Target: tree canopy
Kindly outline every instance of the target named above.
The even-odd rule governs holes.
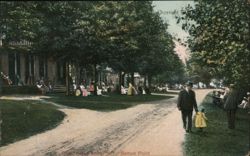
[[[138,72],[144,75],[155,76],[166,71],[173,71],[174,65],[179,63],[179,59],[174,52],[174,45],[172,36],[167,31],[168,26],[161,18],[159,13],[154,11],[151,1],[123,1],[119,2],[115,1],[76,1],[40,2],[36,1],[30,2],[11,2],[3,1],[1,3],[1,14],[0,21],[2,33],[6,36],[5,43],[14,40],[26,40],[32,42],[32,51],[37,52],[38,54],[50,56],[56,59],[63,59],[67,61],[76,62],[80,64],[85,64],[100,65],[104,63],[111,67],[116,71],[129,73]]]
[[[182,10],[182,14],[179,19],[182,23],[183,29],[188,31],[191,36],[188,41],[188,44],[192,52],[192,60],[202,67],[204,66],[215,76],[224,79],[224,83],[234,83],[241,86],[250,86],[250,65],[249,61],[250,57],[249,44],[249,20],[250,22],[249,14],[250,4],[245,0],[233,0],[229,3],[219,0],[214,1],[206,0],[195,0],[195,7],[189,6]]]

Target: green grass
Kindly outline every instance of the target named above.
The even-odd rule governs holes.
[[[206,115],[209,121],[207,123],[208,127],[204,129],[204,132],[198,132],[194,128],[194,132],[190,134],[186,134],[186,141],[184,145],[184,155],[189,156],[245,156],[249,148],[249,116],[246,110],[238,109],[236,113],[236,129],[232,130],[228,129],[226,112],[222,109],[212,104],[212,100],[210,96],[207,96],[203,102],[202,107],[205,107]]]
[[[1,126],[2,136],[1,134],[2,138],[1,146],[17,141],[46,130],[53,128],[58,125],[59,122],[62,121],[65,115],[63,112],[57,110],[55,106],[53,106],[35,101],[24,101],[4,100],[0,100],[0,109],[2,113],[2,121],[3,121]]]
[[[138,104],[145,103],[152,101],[162,100],[164,99],[171,98],[171,96],[150,95],[130,96],[125,95],[121,95],[111,94],[113,95],[101,96],[96,96],[80,97],[72,96],[56,95],[52,95],[50,99],[45,99],[63,105],[78,108],[82,108],[100,111],[111,111],[115,110],[124,109],[134,106]]]

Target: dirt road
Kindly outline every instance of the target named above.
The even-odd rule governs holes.
[[[182,127],[180,113],[176,108],[176,98],[149,103],[142,104],[128,109],[110,112],[99,112],[82,109],[71,109],[65,108],[60,110],[67,114],[67,116],[62,123],[56,128],[15,143],[0,148],[0,156],[21,156],[32,155],[36,156],[41,155],[84,155],[99,156],[104,155],[127,156],[182,156],[182,144],[184,140],[185,133]],[[210,90],[200,90],[196,92],[197,100],[200,104],[201,101]]]

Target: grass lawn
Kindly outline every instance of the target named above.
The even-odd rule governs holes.
[[[2,121],[3,121],[1,126],[2,136],[1,134],[2,138],[1,146],[17,141],[46,130],[53,128],[58,125],[59,122],[62,121],[65,115],[63,112],[57,110],[55,106],[53,106],[35,101],[24,101],[4,100],[0,100],[0,109],[2,113]]]
[[[167,99],[173,97],[171,96],[150,95],[146,95],[130,96],[124,95],[110,94],[112,95],[100,96],[94,96],[82,97],[58,95],[50,95],[51,99],[45,99],[63,105],[78,108],[84,108],[93,110],[104,111],[110,111],[122,109],[125,109],[141,103],[146,103],[152,101]]]
[[[204,129],[204,132],[198,132],[194,128],[194,132],[190,134],[186,134],[186,142],[184,143],[185,155],[188,156],[245,156],[249,148],[249,116],[246,110],[238,109],[236,115],[236,129],[232,130],[228,129],[226,112],[222,109],[212,104],[212,100],[210,96],[207,96],[203,102],[202,106],[205,108],[206,115],[209,121],[207,123],[208,127]]]

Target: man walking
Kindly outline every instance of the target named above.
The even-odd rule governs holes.
[[[177,106],[179,110],[180,110],[182,114],[183,126],[186,131],[187,132],[191,132],[192,124],[192,113],[194,108],[197,113],[198,111],[197,104],[195,96],[195,92],[192,90],[193,84],[190,82],[188,82],[183,90],[181,90],[178,97]]]

